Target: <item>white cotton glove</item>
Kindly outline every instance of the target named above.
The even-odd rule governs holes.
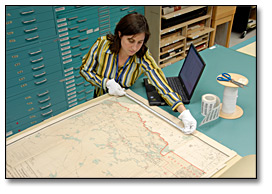
[[[117,83],[116,82],[114,79],[111,79],[106,82],[106,86],[108,89],[110,95],[121,96],[125,95],[126,92],[124,91],[125,89],[123,88]]]
[[[191,114],[189,110],[188,109],[184,111],[177,117],[182,120],[184,125],[184,131],[182,131],[186,134],[190,134],[193,133],[196,129],[197,123],[193,116]]]

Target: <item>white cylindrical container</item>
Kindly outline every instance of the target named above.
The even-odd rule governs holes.
[[[229,114],[231,114],[235,112],[237,99],[238,95],[238,88],[236,87],[227,87],[227,85],[224,89],[222,105],[222,112]]]

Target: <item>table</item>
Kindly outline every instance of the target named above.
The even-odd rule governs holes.
[[[209,93],[217,95],[222,102],[224,87],[216,82],[216,77],[223,72],[238,73],[248,78],[249,82],[247,88],[243,89],[239,89],[237,103],[244,111],[243,117],[234,120],[230,120],[219,118],[217,120],[197,128],[201,132],[236,152],[242,157],[253,154],[256,154],[257,126],[257,98],[256,79],[257,75],[256,70],[257,70],[256,59],[255,57],[229,49],[219,45],[216,45],[200,52],[200,54],[206,63],[206,67],[191,99],[191,103],[184,106],[189,109],[199,124],[204,117],[201,114],[201,99],[202,95]],[[131,88],[132,91],[147,99],[145,88],[143,82],[143,78],[146,76],[141,76]],[[176,76],[182,65],[184,60],[182,60],[164,68],[163,70],[166,76]],[[175,116],[179,116],[179,112],[173,112],[170,106],[159,106],[164,110]]]

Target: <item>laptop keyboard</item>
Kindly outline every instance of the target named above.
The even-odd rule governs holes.
[[[167,80],[171,88],[176,92],[183,98],[181,99],[186,99],[187,101],[187,98],[182,88],[182,86],[180,82],[181,81],[175,81],[176,77],[171,78],[167,77]]]

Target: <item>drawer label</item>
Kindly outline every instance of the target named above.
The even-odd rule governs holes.
[[[72,57],[72,55],[69,55],[62,57],[63,60],[65,60]]]
[[[67,26],[66,28],[59,29],[58,32],[60,33],[68,30]]]
[[[66,64],[72,62],[72,59],[68,59],[70,60],[63,61],[63,64]]]
[[[77,97],[77,95],[73,95],[73,96],[68,97],[68,100],[70,100]]]
[[[87,34],[93,33],[93,29],[90,29],[86,31],[86,35]]]
[[[64,70],[64,73],[66,73],[73,70],[73,67],[71,67],[69,68]]]
[[[76,91],[74,91],[72,92],[67,94],[68,97],[72,95],[76,94]]]
[[[69,47],[71,46],[67,46],[62,48],[61,47],[61,51],[63,51],[71,48]]]
[[[69,33],[68,32],[64,32],[66,33],[59,34],[59,37],[61,37],[69,35]]]
[[[67,22],[63,23],[57,25],[58,28],[62,27],[67,26]]]
[[[65,55],[66,55],[71,53],[71,50],[65,52],[64,53],[63,51],[62,56]]]
[[[56,8],[55,11],[57,12],[65,10],[65,7],[58,7],[60,8]]]
[[[60,44],[61,48],[63,46],[65,46],[70,44],[70,41],[65,42]]]
[[[72,88],[68,90],[67,89],[67,93],[72,92],[70,91],[76,90],[76,87],[74,87]]]
[[[68,86],[65,88],[68,89],[75,86],[75,84],[72,84]]]
[[[69,40],[69,37],[63,37],[65,38],[61,38],[60,41],[61,42]]]
[[[71,80],[67,82],[66,81],[66,85],[70,84],[75,82],[75,80],[73,79]]]
[[[60,18],[62,19],[58,19],[57,22],[58,23],[66,21],[66,18]]]

